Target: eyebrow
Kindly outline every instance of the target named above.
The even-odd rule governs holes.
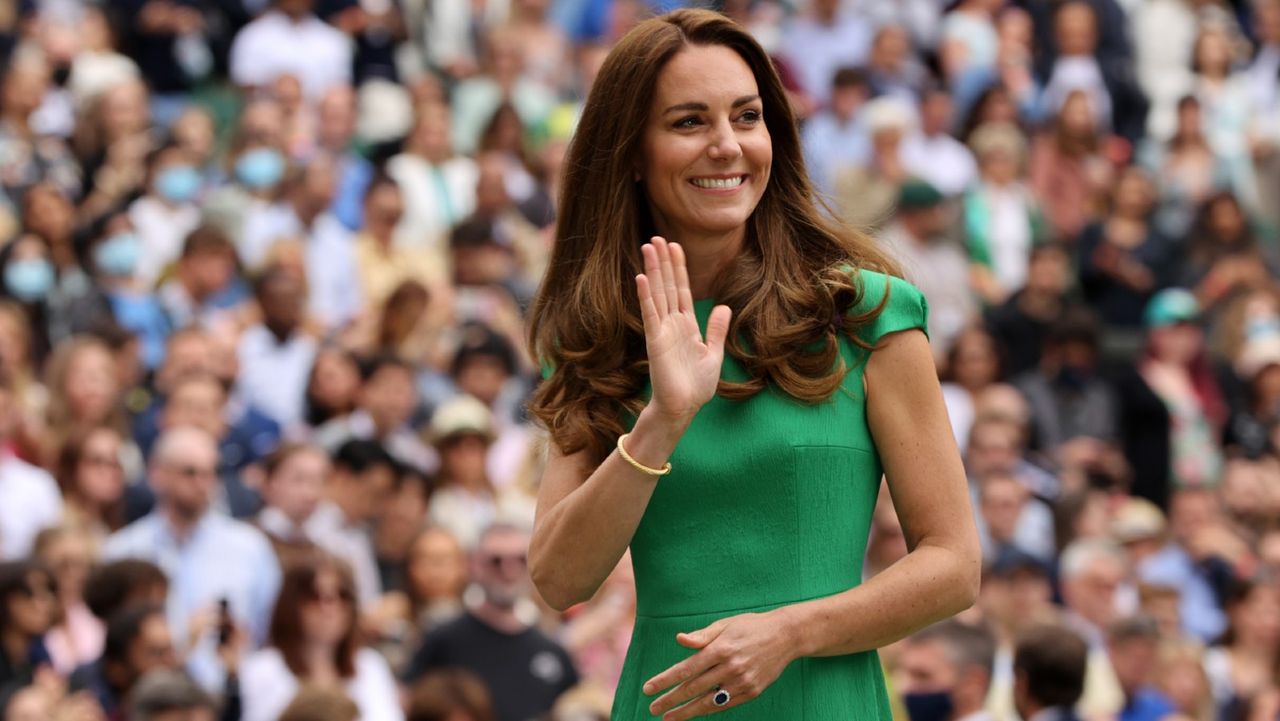
[[[676,111],[706,111],[710,109],[707,104],[699,102],[688,102],[670,106],[663,111],[663,115]],[[759,94],[745,96],[739,97],[733,102],[731,107],[736,108],[756,100],[760,99]]]

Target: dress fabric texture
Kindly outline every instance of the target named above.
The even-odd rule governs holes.
[[[867,424],[862,376],[868,352],[841,336],[841,354],[850,369],[841,388],[828,400],[816,405],[804,404],[772,386],[744,402],[715,397],[702,408],[670,458],[674,471],[660,479],[630,545],[637,588],[637,617],[612,708],[611,721],[649,721],[648,705],[662,694],[646,695],[640,689],[646,680],[696,652],[677,643],[676,633],[695,631],[725,616],[756,612],[842,592],[860,583],[870,524],[883,469]],[[877,652],[867,651],[847,655],[796,659],[759,697],[715,715],[725,721],[887,721],[892,716]],[[862,296],[853,313],[874,309],[888,293],[882,313],[860,330],[861,339],[873,344],[887,333],[914,328],[926,330],[928,308],[922,293],[905,280],[861,269]],[[715,300],[695,300],[696,317],[703,332]],[[745,380],[743,369],[726,354],[721,378]]]

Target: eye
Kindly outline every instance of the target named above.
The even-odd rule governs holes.
[[[753,124],[762,120],[762,113],[758,110],[753,109],[743,112],[739,119],[742,122],[749,124]]]
[[[700,121],[697,116],[688,116],[683,118],[682,118],[674,123],[675,128],[681,129],[694,128]]]

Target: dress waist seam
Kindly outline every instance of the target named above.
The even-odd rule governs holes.
[[[656,614],[642,613],[637,608],[636,617],[650,619],[668,619],[697,616],[702,616],[711,614],[747,612],[762,609],[771,609],[781,606],[795,604],[830,596],[844,591],[837,591],[829,593],[822,593],[800,598],[772,602],[742,607],[726,609],[711,609],[685,613],[669,614]]]

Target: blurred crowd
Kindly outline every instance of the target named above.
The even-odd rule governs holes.
[[[1280,0],[183,0],[4,0],[0,12],[0,721],[213,721],[581,721],[606,719],[635,616],[634,584],[626,557],[592,600],[560,613],[540,601],[528,577],[527,550],[546,439],[523,408],[540,375],[525,346],[523,316],[550,258],[562,161],[586,92],[612,43],[643,17],[689,4],[710,5],[746,25],[775,59],[801,126],[806,165],[825,208],[886,246],[930,302],[929,331],[957,444],[964,456],[987,569],[977,606],[881,652],[900,720],[1039,721],[1077,714],[1087,721],[1276,721],[1280,703]],[[866,573],[890,566],[908,550],[886,491],[874,518]]]

